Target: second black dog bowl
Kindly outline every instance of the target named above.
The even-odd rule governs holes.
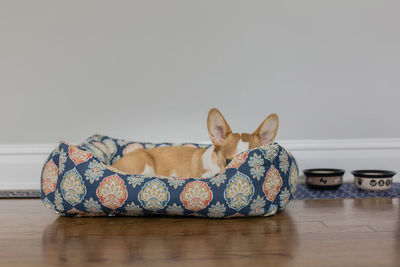
[[[351,172],[354,176],[354,182],[357,188],[364,190],[375,191],[381,191],[386,190],[391,188],[393,180],[393,177],[396,173],[392,171],[384,170],[356,170]]]
[[[310,188],[317,189],[337,189],[342,185],[343,181],[343,176],[346,171],[341,169],[321,168],[314,169],[308,169],[302,170],[306,177],[306,183]]]

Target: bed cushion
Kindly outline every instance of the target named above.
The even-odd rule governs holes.
[[[182,146],[207,147],[211,145],[188,143],[177,144],[167,143],[152,143],[134,142],[112,138],[100,135],[94,135],[78,146],[72,145],[62,141],[49,156],[44,165],[41,178],[41,197],[45,206],[55,211],[62,216],[131,216],[164,215],[192,216],[216,218],[224,218],[273,215],[284,209],[292,198],[295,191],[298,177],[298,168],[294,157],[277,143],[252,149],[237,155],[226,168],[216,175],[208,178],[157,177],[141,175],[132,175],[123,173],[110,166],[125,154],[136,149],[166,146]]]

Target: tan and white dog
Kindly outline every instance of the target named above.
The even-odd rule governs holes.
[[[142,174],[152,176],[197,177],[207,177],[215,175],[221,170],[226,167],[227,163],[237,154],[250,149],[273,142],[278,131],[279,123],[278,117],[275,113],[268,116],[252,134],[246,133],[233,133],[229,125],[223,116],[217,109],[213,108],[209,112],[207,120],[207,124],[209,135],[213,145],[207,148],[198,148],[187,146],[183,146],[161,147],[149,149],[139,149],[128,153],[115,163],[114,162],[113,167],[123,172],[131,174]]]

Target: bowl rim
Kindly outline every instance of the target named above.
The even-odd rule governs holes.
[[[397,172],[386,170],[380,170],[368,169],[364,169],[362,170],[354,170],[351,172],[355,177],[366,178],[392,178],[396,173]]]
[[[307,177],[332,177],[343,176],[345,172],[346,171],[342,169],[330,168],[312,168],[308,169],[304,169],[303,172]],[[328,173],[320,173],[321,171],[326,172]]]

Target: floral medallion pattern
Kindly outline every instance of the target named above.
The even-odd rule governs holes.
[[[198,180],[188,183],[182,192],[180,196],[180,200],[184,205],[186,209],[194,211],[199,211],[207,207],[207,206],[213,198],[213,194],[209,186],[204,182]]]
[[[279,166],[282,172],[286,174],[288,172],[289,166],[288,157],[288,153],[286,151],[282,150],[280,153],[279,158],[280,161]]]
[[[266,202],[263,196],[259,195],[258,195],[256,199],[255,198],[250,206],[250,210],[249,215],[252,216],[259,216],[264,215],[265,211],[264,206],[265,208]]]
[[[264,161],[261,155],[257,155],[256,153],[249,159],[248,163],[250,167],[250,173],[253,177],[259,181],[264,174],[265,172]]]
[[[206,216],[213,218],[221,218],[225,217],[226,208],[225,205],[219,202],[218,202],[215,204],[210,206],[208,210],[208,215]]]
[[[286,207],[289,202],[290,198],[290,194],[289,190],[285,187],[281,192],[279,196],[280,202],[280,206],[283,210]]]
[[[272,203],[275,199],[277,194],[278,194],[283,182],[281,175],[280,175],[278,170],[273,166],[275,165],[271,165],[271,167],[267,173],[263,185],[263,190],[267,199]]]
[[[176,189],[181,186],[186,182],[186,179],[182,178],[172,178],[168,179],[168,184],[174,188],[175,189]]]
[[[137,176],[129,176],[127,179],[128,183],[132,185],[133,189],[134,188],[137,186],[141,185],[144,181],[144,176],[140,175],[135,175]]]
[[[125,210],[126,212],[122,215],[131,216],[143,216],[143,212],[142,208],[138,205],[137,206],[134,202],[130,202],[132,203],[126,205]]]
[[[69,148],[69,156],[72,161],[77,165],[84,162],[88,161],[92,156],[92,154],[86,151],[79,149],[76,147],[71,145]]]
[[[228,206],[238,211],[244,207],[248,205],[254,193],[254,187],[249,177],[243,173],[237,172],[229,181],[226,188],[224,192],[224,197],[227,202]]]
[[[289,177],[289,184],[291,193],[294,194],[296,190],[298,178],[298,170],[296,165],[294,164],[296,163],[292,163],[290,168]]]
[[[42,175],[42,190],[44,191],[45,195],[47,195],[55,190],[58,178],[58,169],[56,165],[53,161],[54,160],[49,160],[51,161],[47,162],[44,168]]]
[[[268,211],[264,216],[271,216],[277,213],[278,210],[278,206],[274,204],[271,204]]]
[[[63,199],[61,194],[58,189],[57,191],[56,189],[55,194],[55,199],[54,203],[56,207],[57,211],[63,212],[64,210],[63,203]]]
[[[88,166],[88,170],[87,168],[85,172],[86,179],[90,181],[90,183],[92,183],[99,180],[99,178],[103,176],[105,168],[102,164],[96,161],[91,161]]]
[[[63,178],[61,182],[61,188],[62,194],[65,200],[73,206],[74,206],[82,201],[87,192],[82,177],[79,173],[76,168],[73,169],[65,173]]]
[[[155,212],[159,210],[164,208],[167,204],[170,198],[170,194],[167,187],[165,183],[156,179],[154,179],[144,184],[138,196],[140,202],[144,208]]]
[[[128,195],[126,187],[123,180],[116,174],[107,177],[103,179],[96,191],[96,193],[100,201],[104,206],[109,208],[113,210],[122,206],[127,198]]]
[[[71,145],[65,142],[61,142],[58,147],[54,149],[46,161],[42,170],[41,181],[41,197],[45,206],[56,211],[63,216],[141,216],[154,214],[174,216],[190,216],[216,218],[227,218],[255,216],[270,216],[284,209],[292,198],[295,191],[298,178],[298,167],[292,155],[276,143],[252,149],[235,156],[228,166],[212,177],[201,178],[134,175],[122,172],[112,167],[112,163],[130,151],[143,148],[166,147],[174,145],[205,149],[208,145],[187,143],[176,144],[166,143],[159,144],[132,142],[110,138],[106,136],[97,135],[90,138],[79,146]]]
[[[178,205],[175,203],[172,205],[167,207],[166,210],[167,214],[171,216],[180,216],[184,214],[184,210],[182,206]]]
[[[240,167],[246,160],[248,155],[248,152],[244,152],[235,156],[232,160],[228,165],[227,168],[236,168],[236,169]]]
[[[226,179],[227,179],[226,174],[222,173],[223,174],[219,174],[211,178],[210,181],[212,184],[217,186],[218,187],[222,186],[220,185],[224,183],[225,183]]]
[[[278,144],[272,144],[264,147],[262,147],[262,151],[264,155],[264,157],[270,161],[271,162],[273,162],[279,151],[279,147]]]
[[[65,164],[67,160],[67,155],[66,153],[62,148],[59,152],[59,174],[62,174],[64,172],[65,168]]]
[[[85,210],[89,213],[97,213],[102,212],[101,207],[101,205],[95,200],[94,200],[91,196],[89,200],[85,200],[84,203]]]

